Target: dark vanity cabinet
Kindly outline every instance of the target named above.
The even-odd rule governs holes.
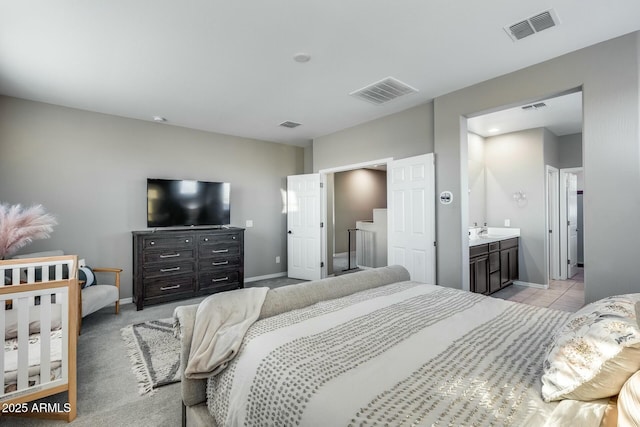
[[[494,242],[472,246],[469,248],[470,252],[469,260],[470,268],[470,291],[487,295],[495,292],[513,283],[513,281],[518,279],[518,248],[519,238],[516,237]]]

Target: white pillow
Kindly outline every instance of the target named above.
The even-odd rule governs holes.
[[[640,427],[640,371],[638,371],[625,382],[619,394],[617,402],[618,416],[618,426],[635,427]]]
[[[635,306],[640,300],[640,294],[627,294],[603,299],[587,305],[571,316],[557,333],[543,366],[542,385],[542,397],[547,402],[564,399],[591,400],[608,397],[618,394],[623,385],[636,371],[640,370],[640,333]]]

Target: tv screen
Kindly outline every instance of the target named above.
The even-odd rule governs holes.
[[[190,180],[155,179],[149,178],[147,182],[147,227],[193,226],[206,225],[222,226],[230,224],[230,184],[223,182],[209,182]]]

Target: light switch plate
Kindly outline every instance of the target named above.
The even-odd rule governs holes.
[[[246,220],[246,224],[245,224],[247,228],[249,228],[253,227],[253,221],[251,220]]]

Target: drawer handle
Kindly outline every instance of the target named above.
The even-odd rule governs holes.
[[[189,239],[185,239],[185,243],[189,243],[191,241]]]
[[[155,245],[155,241],[150,241],[150,245],[152,246]]]
[[[212,250],[212,253],[228,253],[229,251],[229,249],[224,249],[220,250]]]
[[[206,242],[210,241],[209,240],[209,238],[204,238],[203,240]]]
[[[181,285],[173,285],[175,286],[171,286],[161,287],[160,290],[163,291],[175,289],[177,289],[181,287]]]
[[[174,267],[172,268],[167,268],[159,270],[162,272],[169,272],[176,271],[180,270],[181,267]]]
[[[229,263],[228,259],[227,261],[221,262],[212,262],[212,265],[215,266],[225,265],[229,264]]]
[[[217,282],[228,281],[229,279],[228,275],[227,277],[215,279],[212,279],[212,282]]]
[[[179,253],[175,253],[177,254],[162,254],[161,253],[160,258],[171,258],[178,257],[182,254]]]

